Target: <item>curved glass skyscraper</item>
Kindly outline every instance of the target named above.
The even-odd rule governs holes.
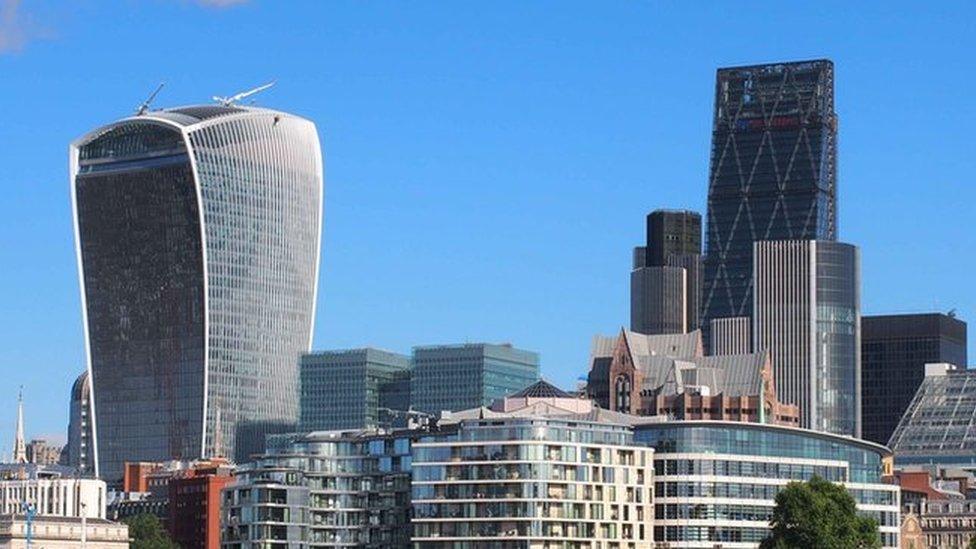
[[[190,459],[208,455],[244,456],[263,449],[263,434],[293,427],[298,415],[297,357],[310,349],[319,262],[323,184],[321,151],[315,126],[308,120],[273,110],[232,106],[197,106],[145,113],[98,128],[71,144],[70,172],[87,347],[92,386],[98,475],[111,480],[120,478],[124,461]]]

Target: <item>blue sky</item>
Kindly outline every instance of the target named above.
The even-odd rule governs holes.
[[[453,3],[210,1],[0,2],[0,186],[0,361],[5,383],[0,395],[0,449],[10,449],[17,385],[25,385],[29,435],[64,433],[69,385],[85,364],[67,176],[67,143],[88,130],[130,113],[161,79],[167,82],[157,106],[203,102],[277,78],[278,86],[260,96],[257,104],[299,113],[318,123],[326,162],[326,193],[322,264],[315,341],[316,349],[372,345],[407,353],[412,345],[472,341],[507,341],[541,353],[543,375],[565,387],[586,370],[591,335],[614,332],[627,322],[630,249],[642,240],[644,214],[658,206],[704,210],[714,72],[719,66],[822,57],[834,59],[840,127],[839,209],[841,239],[862,246],[864,313],[957,310],[963,319],[976,321],[974,191],[976,4],[942,2],[921,8],[917,3],[655,2],[488,2],[478,6]]]

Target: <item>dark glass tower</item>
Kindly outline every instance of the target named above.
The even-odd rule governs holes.
[[[833,63],[828,60],[809,61],[719,69],[717,74],[708,197],[706,258],[704,262],[702,324],[707,330],[709,320],[717,318],[751,316],[753,303],[752,255],[754,240],[808,240],[831,241],[837,239],[836,216],[836,117],[834,106]]]
[[[656,210],[647,215],[647,246],[635,248],[633,269],[631,275],[631,330],[642,334],[686,333],[698,329],[701,287],[701,216],[696,212],[683,210]]]
[[[945,314],[929,313],[873,316],[862,316],[862,371],[863,437],[868,440],[886,445],[925,376],[925,363],[950,363],[964,369],[967,363],[967,326],[965,322]]]

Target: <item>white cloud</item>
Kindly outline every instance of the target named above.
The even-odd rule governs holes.
[[[29,35],[26,23],[18,11],[20,0],[0,0],[3,4],[0,4],[0,53],[16,52],[21,50],[26,43]]]

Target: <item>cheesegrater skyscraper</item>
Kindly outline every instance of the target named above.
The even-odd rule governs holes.
[[[96,129],[74,142],[70,150],[70,176],[94,417],[95,458],[100,476],[110,481],[120,479],[124,461],[154,461],[222,455],[239,458],[263,450],[264,433],[293,429],[298,416],[298,358],[310,348],[318,275],[323,184],[321,151],[315,125],[306,119],[272,110],[223,104],[145,112]]]
[[[719,69],[717,73],[709,179],[706,244],[702,296],[702,328],[708,331],[711,319],[753,316],[753,242],[768,240],[837,240],[836,177],[836,145],[837,119],[834,109],[833,64],[828,59]]]

